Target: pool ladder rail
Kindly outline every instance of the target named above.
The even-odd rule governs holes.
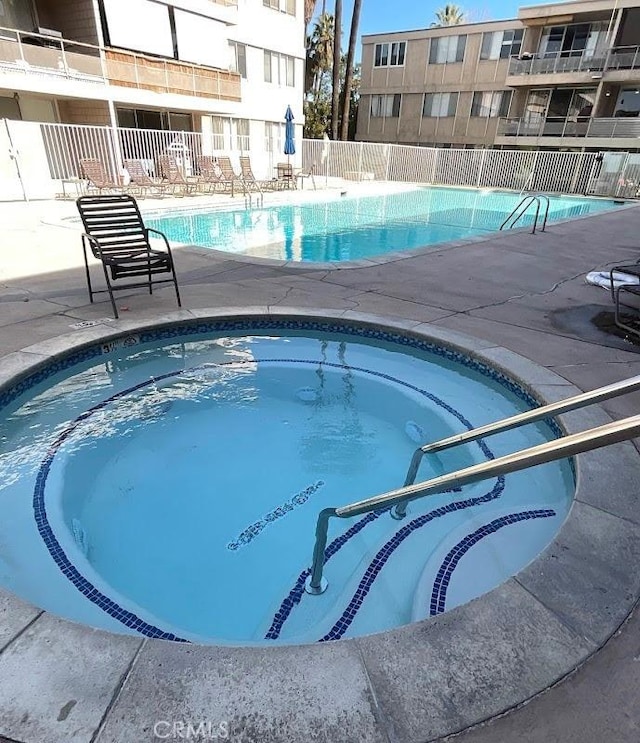
[[[390,515],[397,520],[405,518],[408,502],[493,477],[525,469],[631,439],[640,436],[640,414],[551,441],[498,458],[415,484],[415,480],[423,456],[513,429],[640,390],[640,375],[634,377],[562,400],[419,447],[413,455],[403,487],[340,508],[325,508],[318,514],[311,571],[305,582],[305,592],[317,596],[327,589],[328,583],[323,573],[325,551],[327,543],[329,522],[331,518],[349,518],[390,506]]]
[[[543,215],[541,233],[546,230],[550,206],[550,201],[549,197],[543,194],[528,194],[530,195],[524,196],[500,226],[499,230],[512,229],[520,221],[533,205],[535,205],[535,217],[533,223],[531,232],[536,235],[541,209],[543,209]]]

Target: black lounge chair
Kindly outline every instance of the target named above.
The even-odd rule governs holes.
[[[109,294],[115,318],[119,317],[113,293],[119,290],[146,287],[153,293],[153,284],[174,283],[178,306],[182,304],[170,245],[165,235],[157,230],[145,227],[136,200],[130,195],[94,195],[79,197],[76,202],[85,230],[82,236],[82,242],[89,295],[92,303],[94,294],[105,292]],[[94,257],[102,262],[107,290],[94,290],[91,283],[87,251],[88,244]],[[167,251],[152,248],[149,241],[149,233],[158,234],[164,241]],[[121,279],[141,277],[145,279],[115,286],[111,283]],[[169,278],[155,278],[161,274],[169,274]]]

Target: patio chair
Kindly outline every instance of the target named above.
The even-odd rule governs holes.
[[[167,186],[173,186],[173,194],[186,195],[194,195],[200,184],[198,178],[191,176],[186,178],[173,155],[160,155],[157,159],[159,171]]]
[[[304,178],[310,178],[314,190],[316,190],[315,173],[316,164],[317,163],[313,162],[306,172],[302,169],[296,173],[296,180],[300,179],[301,185],[301,190],[304,190]]]
[[[155,192],[160,196],[164,196],[170,186],[158,178],[153,177],[148,174],[141,160],[137,159],[129,159],[124,161],[124,166],[128,173],[132,183],[141,188],[141,196],[148,192]]]
[[[286,189],[293,189],[297,188],[297,179],[294,175],[293,164],[285,162],[276,163],[276,179],[279,188]]]
[[[623,316],[621,310],[622,296],[625,292],[636,297],[640,297],[640,286],[638,283],[624,282],[621,283],[619,274],[624,274],[640,279],[640,261],[633,264],[615,266],[609,270],[610,292],[615,306],[614,319],[616,326],[640,338],[640,324],[638,327],[630,325],[623,320]]]
[[[247,189],[248,190],[255,189],[253,190],[272,189],[277,188],[277,183],[276,179],[268,180],[257,180],[253,174],[249,156],[240,156],[241,175],[241,179]]]
[[[123,187],[121,183],[115,181],[112,176],[108,174],[101,160],[94,158],[81,158],[79,162],[82,174],[88,180],[88,190],[100,193],[104,191],[122,193]]]
[[[199,155],[196,159],[197,165],[201,176],[205,183],[209,184],[214,192],[218,186],[223,191],[230,191],[231,195],[234,196],[234,180],[230,180],[226,178],[216,158],[212,156]]]
[[[217,161],[221,171],[221,179],[223,182],[230,183],[232,196],[234,195],[234,185],[237,181],[244,188],[243,180],[234,170],[229,157],[227,156],[218,156]]]
[[[94,294],[108,292],[115,318],[119,317],[114,297],[114,291],[146,287],[153,293],[153,284],[174,283],[178,306],[182,304],[170,244],[163,233],[145,226],[136,201],[131,195],[86,195],[78,198],[76,202],[84,227],[82,242],[89,295],[92,304]],[[87,246],[91,249],[92,255],[102,263],[107,290],[96,290],[92,287],[88,261]],[[152,248],[149,241],[149,233],[159,235],[164,241],[167,250]],[[117,281],[131,278],[139,280],[117,286],[112,285]],[[155,278],[163,273],[169,277]]]

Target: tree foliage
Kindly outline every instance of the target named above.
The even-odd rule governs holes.
[[[463,10],[460,6],[453,4],[447,4],[435,13],[436,20],[429,25],[433,27],[455,26],[465,22],[465,14]]]
[[[320,15],[307,39],[307,59],[304,109],[305,117],[304,136],[308,138],[321,138],[326,134],[331,135],[331,118],[333,85],[332,81],[333,59],[333,15],[324,13]],[[354,66],[350,95],[348,138],[354,139],[360,84],[360,64]],[[339,71],[339,93],[341,102],[339,124],[342,130],[342,119],[344,108],[344,101],[346,69],[346,55],[341,53]]]

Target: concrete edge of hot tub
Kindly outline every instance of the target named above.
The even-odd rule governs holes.
[[[228,723],[229,739],[284,741],[430,741],[463,729],[521,704],[571,672],[601,646],[622,624],[640,593],[640,576],[632,568],[640,557],[640,524],[633,468],[639,465],[637,449],[629,442],[579,456],[577,463],[577,492],[569,515],[552,544],[529,566],[490,593],[445,614],[378,635],[317,645],[264,648],[243,648],[190,646],[109,634],[52,617],[5,593],[0,593],[0,734],[18,741],[62,740],[107,742],[163,739],[173,723],[206,723],[210,739],[220,723]],[[397,321],[351,312],[261,307],[182,311],[151,320],[125,321],[94,327],[33,345],[0,360],[0,387],[7,387],[59,355],[151,328],[217,318],[310,318],[383,328],[438,341],[497,367],[541,399],[552,401],[578,393],[576,388],[553,372],[494,344],[421,323]],[[582,430],[611,420],[599,406],[561,417],[567,432]],[[222,610],[234,596],[220,596]]]

